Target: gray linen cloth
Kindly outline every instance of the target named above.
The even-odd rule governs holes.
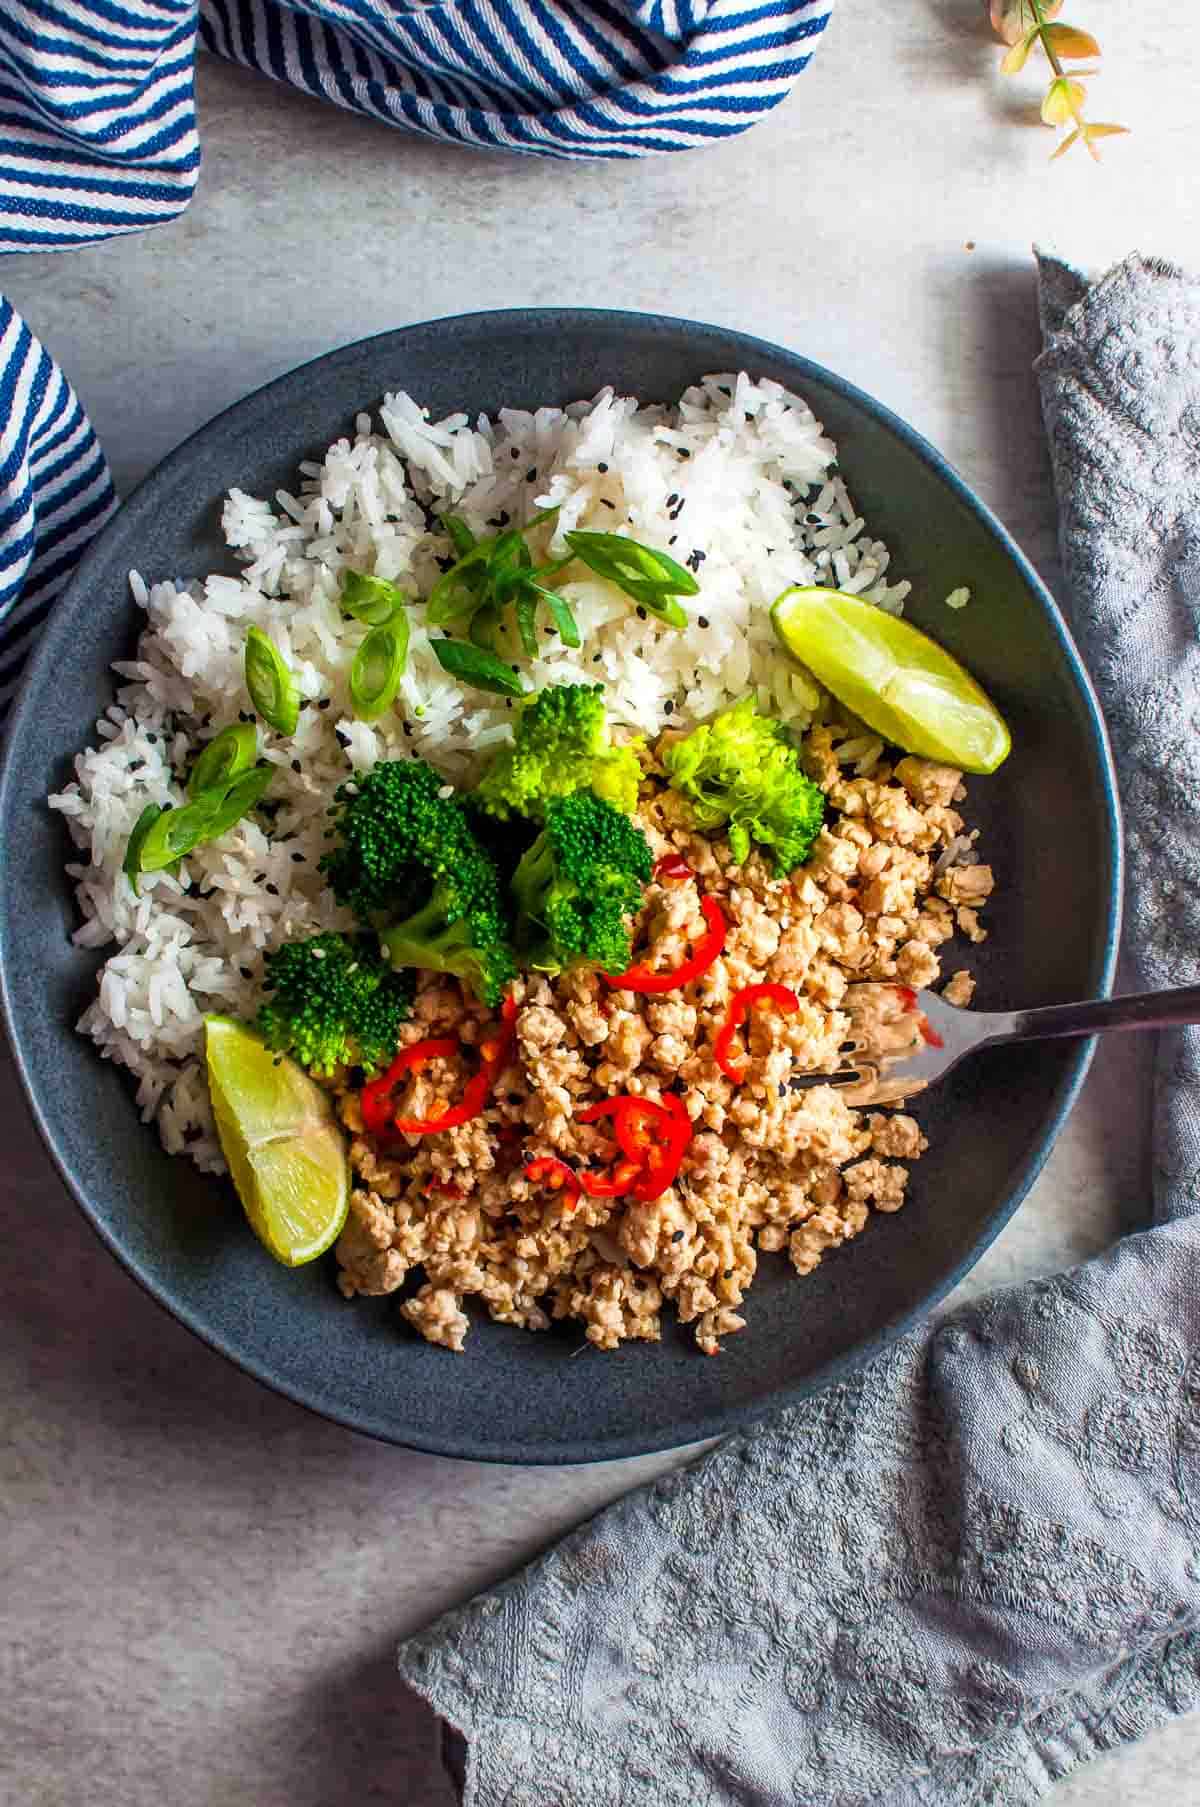
[[[856,1376],[732,1438],[688,1468],[620,1501],[497,1592],[476,1599],[401,1647],[400,1672],[466,1740],[466,1807],[984,1807],[1032,1802],[1074,1766],[1200,1704],[1200,1034],[1163,1036],[1157,1074],[1152,1226],[1071,1273],[993,1296],[906,1340]],[[1112,727],[1129,829],[1128,941],[1141,984],[1160,987],[1200,977],[1200,285],[1179,271],[1134,257],[1093,287],[1057,262],[1041,261],[1045,349],[1038,366],[1060,504],[1062,547],[1078,635]]]

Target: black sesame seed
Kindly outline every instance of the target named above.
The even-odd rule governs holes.
[[[637,617],[644,622],[648,618],[646,608],[639,604],[636,608]]]
[[[253,882],[256,884],[261,884],[265,882],[266,876],[265,872],[260,872],[255,874]]]
[[[325,711],[330,707],[332,698],[325,697],[318,700],[317,707],[319,711]]]
[[[278,896],[279,894],[278,887],[272,883],[268,883],[265,887],[268,894],[274,896]]]
[[[239,966],[239,974],[246,980],[250,980],[253,976],[251,968],[246,966]]]
[[[520,455],[520,448],[515,446],[510,449],[510,455],[514,461],[519,459]]]
[[[673,492],[666,498],[666,506],[669,510],[680,500],[678,492]]]
[[[608,463],[600,461],[597,465],[597,470],[602,474],[606,474],[609,469]]]
[[[602,662],[602,655],[598,652],[592,655],[592,663],[598,663]]]
[[[710,626],[709,619],[705,616],[701,615],[697,617],[699,628],[706,629]]]
[[[127,769],[131,772],[136,772],[142,770],[146,763],[144,759],[138,758],[130,761]]]
[[[406,737],[411,738],[413,733],[412,726],[406,718],[401,724],[403,732]]]
[[[305,855],[298,851],[291,853],[291,858],[294,863],[304,863],[305,859]]]
[[[724,1278],[727,1280],[733,1278],[734,1268],[729,1268],[724,1271]]]
[[[681,1229],[674,1232],[672,1239],[672,1243],[678,1243],[684,1239],[685,1235],[685,1231]]]
[[[615,510],[616,504],[607,498],[601,498],[602,505],[606,506],[611,510]]]
[[[293,759],[291,762],[291,768],[295,774],[300,774],[302,771],[302,762],[298,759]]]
[[[672,535],[669,539],[669,545],[675,545],[678,539],[678,535]]]
[[[673,714],[675,705],[673,701],[669,699],[664,703],[664,713],[667,715]]]
[[[677,447],[677,454],[681,460],[685,460],[689,459],[691,454],[689,449],[685,447]]]
[[[526,474],[525,480],[530,483],[535,482],[538,474],[536,467],[530,467]]]

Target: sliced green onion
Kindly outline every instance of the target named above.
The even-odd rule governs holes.
[[[572,611],[566,599],[556,591],[544,589],[539,585],[531,585],[537,594],[545,601],[553,619],[562,643],[569,648],[576,649],[583,645],[579,629]]]
[[[246,684],[255,712],[272,728],[284,735],[294,734],[299,718],[299,694],[294,677],[273,642],[258,627],[252,626],[247,630],[244,663]]]
[[[130,834],[123,861],[123,870],[130,883],[135,895],[139,895],[139,876],[143,869],[142,854],[145,842],[152,827],[164,812],[159,804],[149,803],[141,812]]]
[[[489,650],[467,642],[451,639],[436,639],[431,642],[434,653],[443,669],[472,687],[511,697],[519,697],[525,694],[525,689],[513,667]]]
[[[254,724],[238,723],[226,727],[204,746],[193,765],[187,781],[188,795],[194,799],[207,791],[226,787],[244,771],[253,766],[258,755],[258,737]]]
[[[390,621],[374,627],[367,635],[356,652],[349,679],[350,696],[356,717],[363,720],[374,720],[394,703],[404,671],[409,643],[409,626],[406,614],[400,614]]]
[[[501,611],[495,603],[485,603],[475,612],[470,621],[468,629],[468,637],[474,645],[489,650],[494,649],[495,639],[501,623]]]
[[[493,540],[478,543],[441,576],[433,588],[427,602],[426,619],[429,626],[445,626],[474,611],[484,598],[488,568],[494,545]]]
[[[509,530],[495,539],[487,574],[487,580],[490,600],[503,607],[512,599],[527,572],[532,569],[532,558],[520,533],[516,530]]]
[[[230,830],[258,804],[275,774],[275,767],[268,762],[254,767],[239,778],[221,795],[214,793],[209,799],[211,814],[207,831],[200,839],[215,840]]]
[[[701,587],[694,576],[666,553],[621,535],[585,530],[571,530],[564,537],[574,554],[592,570],[618,587],[659,619],[678,629],[687,625],[687,613],[673,598],[678,594],[695,595]]]
[[[473,549],[476,544],[476,536],[467,523],[460,517],[453,515],[443,515],[439,521],[460,559]]]
[[[521,531],[527,532],[541,524],[555,519],[561,510],[561,503],[538,510],[525,524]]]
[[[218,791],[203,794],[184,806],[165,809],[148,829],[140,849],[139,869],[143,872],[157,871],[169,866],[189,853],[199,844],[212,838],[211,829],[215,808],[226,792]]]
[[[353,570],[343,571],[340,600],[343,611],[368,626],[382,625],[404,610],[406,602],[405,594],[394,584],[377,576]]]
[[[136,824],[126,850],[124,870],[137,891],[137,875],[171,867],[202,843],[217,839],[235,825],[259,801],[274,776],[274,766],[265,762],[246,771],[232,781],[198,793],[187,805],[162,809],[155,805],[147,806]]]
[[[537,596],[531,588],[524,586],[517,594],[515,612],[518,632],[525,655],[531,659],[537,656],[538,648],[536,620],[538,600]]]

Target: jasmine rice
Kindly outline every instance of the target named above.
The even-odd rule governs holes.
[[[820,717],[826,698],[809,675],[780,656],[769,606],[789,585],[822,583],[900,614],[909,585],[890,581],[888,550],[869,536],[838,471],[836,448],[804,403],[775,383],[739,375],[710,376],[671,406],[642,406],[607,389],[590,402],[471,419],[460,413],[434,423],[412,397],[397,392],[317,463],[301,464],[295,490],[257,498],[233,487],[222,508],[223,533],[241,571],[187,584],[130,573],[132,595],[148,618],[134,659],[114,665],[119,687],[69,785],[49,802],[66,817],[78,856],[69,869],[84,922],[74,938],[83,947],[112,948],[79,1029],[136,1077],[142,1116],[156,1120],[165,1146],[213,1172],[224,1168],[210,1112],[203,1060],[202,1017],[215,1009],[250,1019],[257,1007],[264,952],[320,929],[350,929],[318,872],[333,789],[381,759],[421,755],[459,784],[471,784],[483,755],[510,735],[511,703],[450,678],[433,654],[422,603],[452,551],[435,518],[450,509],[483,536],[556,507],[538,542],[549,558],[563,555],[568,530],[623,531],[686,564],[700,584],[683,631],[666,627],[595,575],[562,585],[582,633],[582,647],[572,651],[541,623],[539,657],[519,662],[526,685],[603,681],[612,724],[652,737],[668,722],[685,729],[746,694],[799,731]],[[243,674],[244,637],[252,624],[272,638],[295,677],[302,702],[297,731],[286,738],[260,729],[260,755],[277,768],[264,805],[219,840],[196,847],[177,868],[144,875],[136,896],[121,867],[130,832],[146,804],[182,804],[187,770],[203,743],[249,710]],[[411,599],[409,656],[394,710],[372,724],[353,717],[348,690],[351,664],[367,630],[339,608],[341,573],[349,567],[395,581]],[[877,743],[848,740],[838,756],[861,772],[879,755]]]

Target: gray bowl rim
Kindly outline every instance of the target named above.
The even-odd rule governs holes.
[[[351,361],[364,347],[436,329],[475,333],[515,323],[553,335],[600,324],[670,335],[708,332],[727,340],[739,369],[764,359],[784,359],[794,370],[799,392],[807,379],[820,382],[872,417],[931,469],[1000,545],[1045,615],[1086,708],[1086,717],[1100,769],[1107,822],[1108,873],[1105,934],[1097,978],[1097,996],[1111,993],[1119,949],[1124,887],[1124,855],[1119,794],[1110,741],[1098,697],[1061,609],[1012,535],[934,445],[883,403],[830,369],[784,347],[716,324],[627,310],[556,307],[483,310],[417,322],[336,347],[262,384],[200,425],[140,481],[86,552],[58,599],[26,667],[0,751],[0,835],[7,818],[17,767],[16,751],[43,684],[51,679],[61,657],[75,593],[89,584],[93,566],[103,563],[107,539],[127,510],[153,504],[157,488],[169,480],[211,431],[275,392],[283,393],[317,367]],[[0,948],[0,1010],[24,1095],[38,1132],[67,1190],[100,1240],[153,1300],[203,1342],[268,1388],[322,1417],[373,1439],[449,1458],[522,1466],[558,1466],[614,1460],[678,1448],[742,1429],[770,1410],[795,1403],[852,1373],[922,1323],[942,1299],[969,1273],[1017,1210],[1040,1173],[1081,1090],[1094,1053],[1095,1037],[1080,1042],[1049,1099],[1047,1126],[1022,1165],[1009,1192],[983,1221],[968,1254],[882,1330],[793,1384],[769,1388],[752,1408],[732,1406],[643,1434],[541,1445],[424,1434],[414,1438],[372,1414],[333,1409],[307,1395],[303,1387],[285,1384],[234,1339],[215,1332],[150,1276],[92,1211],[84,1177],[75,1173],[59,1147],[54,1127],[32,1084]]]

